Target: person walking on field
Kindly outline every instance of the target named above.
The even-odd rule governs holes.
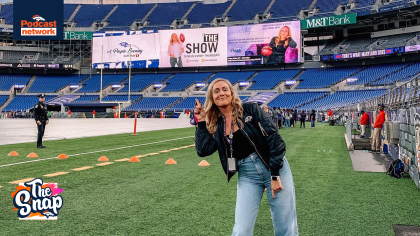
[[[263,111],[256,103],[242,103],[230,82],[220,78],[213,81],[209,86],[204,106],[196,99],[194,114],[198,120],[198,127],[195,132],[195,146],[198,156],[203,157],[209,156],[218,151],[219,157],[228,182],[234,174],[238,171],[237,195],[235,213],[235,223],[231,236],[252,236],[260,204],[266,187],[268,200],[270,207],[273,227],[275,236],[298,236],[295,193],[292,173],[285,155],[286,147],[284,140],[282,139],[267,112]]]

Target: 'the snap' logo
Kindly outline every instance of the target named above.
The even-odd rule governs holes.
[[[57,34],[57,22],[55,21],[48,22],[42,17],[38,15],[35,15],[31,18],[36,21],[34,22],[33,22],[25,20],[21,20],[21,35],[24,36],[56,36]]]
[[[62,208],[63,204],[63,200],[61,196],[57,195],[64,191],[60,188],[57,188],[57,183],[43,183],[42,179],[37,178],[31,181],[19,184],[15,192],[11,194],[13,198],[13,205],[16,207],[11,211],[16,211],[17,209],[18,216],[20,220],[25,219],[50,220],[56,220],[59,213],[58,211]]]

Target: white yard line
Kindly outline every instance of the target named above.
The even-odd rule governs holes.
[[[163,140],[149,143],[134,145],[116,148],[101,150],[94,151],[90,152],[75,154],[68,155],[68,157],[77,156],[95,153],[106,152],[111,151],[118,150],[135,147],[143,146],[160,143],[166,142],[179,140],[183,139],[192,138],[196,136],[188,136],[186,137],[178,138],[166,140]],[[38,159],[27,161],[15,163],[8,164],[4,165],[0,165],[0,168],[5,167],[23,164],[40,161],[56,159],[59,157],[52,157],[50,158]]]

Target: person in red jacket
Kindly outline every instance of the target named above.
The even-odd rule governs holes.
[[[362,114],[360,122],[361,124],[361,136],[359,137],[364,138],[365,138],[365,131],[369,121],[369,115],[363,110],[361,110],[361,114]]]
[[[380,136],[383,125],[385,121],[385,115],[384,108],[385,108],[384,104],[379,104],[379,113],[374,124],[374,133],[372,141],[372,148],[371,152],[374,153],[380,153],[380,142],[381,144]]]
[[[94,109],[92,113],[93,117],[94,119],[95,117],[95,115],[96,113]]]
[[[332,118],[333,114],[333,112],[330,108],[328,114],[329,120],[330,120],[334,119]]]

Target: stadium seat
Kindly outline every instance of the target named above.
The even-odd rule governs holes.
[[[301,71],[299,70],[278,70],[276,71],[261,71],[254,77],[252,79],[255,83],[251,85],[248,89],[249,90],[268,90],[272,89],[279,83],[286,80],[291,80]]]
[[[176,19],[181,19],[189,9],[193,3],[191,2],[180,2],[176,3],[159,3],[158,5],[150,15],[147,19],[149,21],[148,25],[152,26],[169,25]]]
[[[22,75],[6,74],[2,74],[4,75],[0,75],[0,91],[7,91],[11,89],[13,85],[17,85],[16,84],[20,85],[22,84],[27,85],[32,76],[30,75]]]
[[[111,14],[107,20],[110,23],[106,26],[108,27],[123,26],[129,26],[135,21],[141,21],[152,8],[153,8],[154,4],[120,4],[116,10]]]
[[[28,92],[31,93],[52,93],[68,85],[73,84],[78,84],[79,82],[87,77],[87,75],[53,75],[55,76],[50,75],[46,76],[47,75],[40,75],[42,76],[37,76],[34,81]]]
[[[166,107],[172,104],[181,99],[183,99],[180,97],[146,97],[139,101],[139,102],[135,103],[128,107],[123,110],[126,111],[138,111],[157,110],[161,110]]]
[[[244,81],[248,80],[255,72],[256,71],[247,71],[245,72],[219,72],[215,74],[212,78],[210,78],[208,82],[209,84],[214,80],[218,78],[228,79],[233,86],[236,82]],[[208,89],[208,87],[207,87],[202,91],[207,91]]]
[[[99,5],[83,4],[73,19],[74,22],[77,22],[76,27],[89,27],[96,21],[101,22],[111,11],[115,6],[116,5]]]
[[[84,82],[83,81],[84,86],[76,92],[80,93],[93,92],[97,92],[100,90],[101,82],[101,76],[99,75],[95,75]],[[116,83],[121,84],[122,80],[128,78],[128,75],[103,75],[102,89],[114,83]]]
[[[128,101],[128,95],[119,95],[111,94],[113,95],[109,95],[102,98],[102,101],[108,102],[119,101]],[[137,100],[143,97],[141,96],[143,95],[130,95],[130,99],[132,102]]]
[[[161,92],[180,91],[184,90],[186,88],[196,82],[202,82],[206,80],[212,73],[177,73],[172,77],[168,80],[166,82],[168,85],[161,90],[160,89]]]
[[[227,16],[231,16],[230,17],[229,21],[243,21],[252,20],[255,15],[259,13],[264,13],[271,1],[272,0],[259,0],[257,5],[254,0],[242,0],[240,1],[236,1],[232,7],[227,14]]]
[[[286,17],[295,16],[299,13],[300,10],[304,9],[308,9],[311,4],[314,0],[304,0],[294,1],[291,5],[289,0],[276,0],[272,6],[268,11],[273,13],[272,18]]]
[[[308,69],[297,79],[302,81],[297,87],[297,89],[316,89],[329,87],[347,78],[351,75],[362,69],[364,67],[336,67],[334,68],[324,68]]]
[[[400,63],[396,64],[380,65],[367,67],[366,69],[361,71],[353,76],[351,77],[358,78],[358,80],[350,84],[352,85],[367,84],[377,80],[383,77],[391,75],[396,71],[400,70],[408,66],[410,64],[408,63]]]
[[[73,103],[86,103],[93,102],[99,100],[100,96],[98,95],[83,95],[81,96],[72,102]]]
[[[346,106],[372,98],[380,96],[387,92],[385,89],[380,89],[378,90],[357,90],[343,91],[339,91],[331,95],[327,96],[308,104],[302,106],[297,109],[302,110],[312,110],[312,109],[320,111],[326,111],[330,109],[340,108]]]
[[[2,110],[8,112],[15,111],[26,111],[34,107],[35,105],[39,100],[38,96],[36,95],[17,95],[17,96],[13,98],[11,102]],[[45,95],[45,102],[47,102],[52,99],[56,97],[56,96],[47,95],[46,97]]]
[[[303,105],[307,103],[318,99],[328,95],[330,93],[326,92],[287,92],[282,94],[281,94],[272,100],[268,105],[270,107],[279,107],[283,109],[287,109],[296,108]]]
[[[230,5],[232,2],[230,1],[226,1],[228,2],[217,4],[203,4],[199,2],[195,5],[191,12],[187,15],[188,23],[191,24],[208,23],[212,21],[215,17],[221,17]]]
[[[136,74],[138,75],[133,75],[131,78],[131,84],[130,86],[131,92],[139,92],[143,90],[153,83],[160,83],[172,74]],[[120,90],[117,92],[127,92],[129,91],[128,80],[124,83],[125,86]]]

